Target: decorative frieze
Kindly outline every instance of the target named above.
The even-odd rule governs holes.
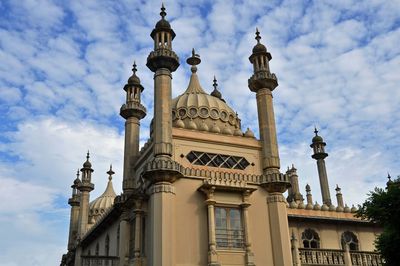
[[[160,182],[162,183],[157,183],[153,185],[149,188],[149,194],[151,195],[157,193],[170,193],[175,194],[175,188],[171,183],[165,182]]]

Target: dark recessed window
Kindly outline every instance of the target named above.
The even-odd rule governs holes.
[[[189,162],[195,165],[199,165],[224,168],[244,170],[244,169],[251,164],[243,157],[220,154],[209,153],[194,151],[190,151],[186,156]]]

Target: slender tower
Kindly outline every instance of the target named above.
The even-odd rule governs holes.
[[[68,244],[68,251],[70,251],[74,249],[76,243],[76,239],[78,232],[79,207],[80,203],[80,197],[79,193],[77,189],[81,182],[79,178],[79,168],[76,175],[77,176],[73,183],[72,187],[71,185],[72,191],[72,195],[70,199],[69,197],[68,204],[71,206],[70,219],[69,237]]]
[[[257,28],[255,38],[257,42],[252,51],[252,55],[248,58],[253,65],[253,74],[248,81],[248,85],[251,91],[256,93],[260,139],[262,143],[262,162],[263,172],[261,184],[268,192],[267,200],[269,213],[271,237],[273,250],[274,265],[289,266],[293,265],[291,255],[287,253],[291,248],[288,222],[287,217],[286,201],[282,193],[284,193],[290,185],[287,175],[280,174],[280,164],[277,140],[272,91],[278,86],[277,76],[269,70],[269,62],[272,58],[264,45],[260,43],[260,34]]]
[[[149,55],[147,59],[147,67],[154,73],[154,107],[153,130],[153,142],[154,140],[153,153],[154,157],[145,165],[143,177],[151,184],[149,190],[150,198],[149,200],[151,213],[149,213],[150,221],[150,231],[152,232],[149,245],[152,253],[149,257],[149,265],[162,265],[171,266],[176,265],[175,253],[176,254],[174,242],[176,229],[174,211],[175,213],[175,188],[172,183],[178,178],[182,176],[181,171],[181,166],[172,159],[172,124],[171,103],[172,99],[171,86],[172,74],[179,66],[179,58],[172,49],[172,41],[175,37],[175,33],[168,22],[165,18],[166,14],[164,5],[162,5],[160,14],[162,18],[157,23],[150,35],[154,41],[154,49]]]
[[[90,156],[88,151],[87,153],[86,160],[83,165],[83,168],[80,170],[82,174],[81,177],[81,181],[77,189],[80,191],[80,205],[79,216],[78,237],[81,238],[85,234],[87,227],[88,223],[89,203],[90,192],[94,189],[94,184],[91,183],[91,176],[93,171],[92,166],[89,160]]]
[[[316,127],[314,131],[315,135],[312,140],[312,145],[311,143],[310,147],[313,148],[313,153],[312,158],[316,160],[317,162],[318,172],[321,190],[323,204],[327,205],[328,207],[332,204],[330,194],[327,173],[324,159],[329,155],[325,152],[325,149],[326,143],[324,142],[322,137],[318,135],[318,129],[317,131]]]
[[[141,94],[144,89],[139,78],[136,74],[137,68],[134,62],[132,70],[133,74],[128,80],[127,84],[123,88],[126,93],[126,102],[120,107],[120,115],[126,120],[125,125],[125,137],[124,158],[123,181],[123,193],[131,193],[134,188],[134,173],[133,164],[139,152],[140,120],[146,116],[146,108],[141,103]]]
[[[304,201],[303,195],[300,192],[298,179],[297,170],[294,166],[293,164],[292,166],[286,173],[289,177],[290,178],[291,188],[288,189],[288,196],[287,201],[289,202],[294,201],[298,204]]]

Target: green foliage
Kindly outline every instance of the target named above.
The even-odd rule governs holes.
[[[387,189],[376,188],[370,193],[368,198],[359,209],[355,216],[375,222],[383,226],[383,232],[377,239],[375,242],[377,250],[379,251],[386,262],[385,265],[391,266],[400,265],[400,180],[398,179],[393,182],[389,183]]]

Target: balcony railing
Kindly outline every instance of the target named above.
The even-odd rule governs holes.
[[[382,260],[378,253],[372,252],[352,251],[350,252],[351,256],[352,265],[357,266],[378,266],[383,264],[382,261]]]
[[[244,231],[242,230],[234,230],[220,229],[216,229],[216,237],[217,247],[223,249],[227,248],[228,249],[240,249],[244,248]]]
[[[307,266],[310,265],[316,266],[319,265],[345,265],[345,250],[320,249],[313,249],[299,248],[300,257],[301,265]],[[354,251],[350,251],[351,263],[352,266],[378,266],[383,265],[382,260],[378,253],[374,252]]]
[[[320,249],[311,249],[299,248],[301,265],[345,265],[344,260],[344,251],[340,250]]]
[[[82,265],[85,266],[118,266],[119,262],[119,257],[109,256],[90,256],[86,255],[88,256],[82,256]]]

